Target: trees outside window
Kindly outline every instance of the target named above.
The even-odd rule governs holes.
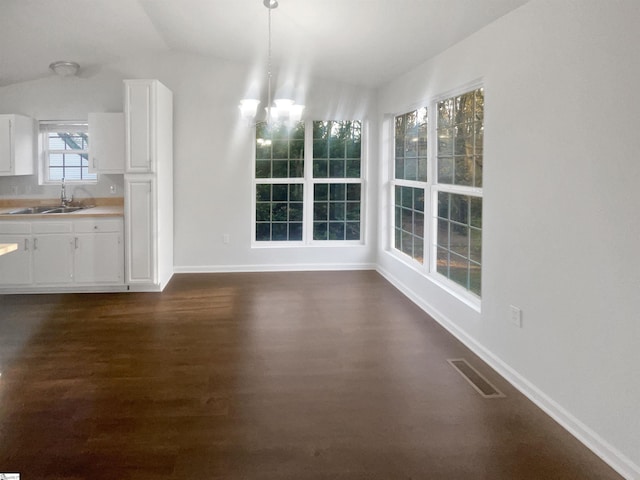
[[[303,244],[330,242],[362,242],[361,220],[362,202],[362,125],[360,121],[314,121],[307,124],[300,122],[292,126],[284,122],[260,123],[256,128],[255,189],[255,244],[269,245],[284,242],[296,242]],[[312,135],[304,134],[309,126],[312,130]]]
[[[483,141],[484,129],[484,92],[481,87],[458,95],[441,99],[433,103],[431,110],[436,112],[435,121],[430,123],[427,106],[395,117],[393,177],[392,181],[394,209],[393,220],[393,249],[407,256],[409,260],[423,266],[425,273],[441,277],[479,298],[481,293]]]

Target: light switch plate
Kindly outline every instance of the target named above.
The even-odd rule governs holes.
[[[510,317],[510,322],[516,326],[520,328],[522,328],[522,310],[516,306],[510,305],[509,309]]]

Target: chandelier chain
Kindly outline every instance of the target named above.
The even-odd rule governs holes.
[[[271,96],[272,80],[272,39],[271,16],[271,12],[272,8],[268,8],[268,92],[267,115],[267,123],[271,123],[271,106],[272,100]]]

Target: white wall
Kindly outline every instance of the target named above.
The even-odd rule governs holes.
[[[640,478],[640,268],[640,216],[638,108],[640,104],[639,3],[633,0],[608,1],[534,0],[380,90],[380,115],[403,112],[410,106],[479,78],[483,78],[486,97],[484,179],[483,282],[482,314],[475,312],[388,254],[385,232],[389,227],[381,196],[379,269],[603,457],[629,478]],[[510,304],[522,307],[524,324],[520,330],[507,321]],[[388,184],[387,170],[381,162],[382,188]],[[382,153],[389,147],[381,140]]]
[[[126,78],[157,78],[171,89],[174,95],[174,173],[175,263],[176,271],[206,271],[339,268],[372,268],[375,263],[377,218],[374,210],[369,208],[366,219],[366,245],[352,247],[250,248],[251,234],[253,129],[240,119],[238,105],[241,98],[259,93],[256,85],[266,80],[266,71],[250,71],[239,65],[198,56],[171,55],[123,61],[75,78],[48,78],[0,88],[0,113],[24,113],[38,119],[85,118],[90,111],[122,111],[122,80]],[[307,104],[306,117],[314,119],[363,119],[371,130],[376,131],[374,91],[321,80],[300,77],[298,84],[290,80],[282,83],[296,84],[297,101]],[[34,177],[0,178],[0,197],[13,196],[11,187],[17,185],[20,197],[54,197],[60,193],[57,187],[37,187]],[[118,182],[122,188],[122,176],[108,176],[96,187],[86,187],[93,196],[108,196],[108,185]],[[374,188],[367,188],[367,203],[378,203]],[[376,182],[376,167],[366,183]],[[222,244],[225,233],[230,236],[230,244]],[[374,162],[376,156],[375,147],[368,153]]]

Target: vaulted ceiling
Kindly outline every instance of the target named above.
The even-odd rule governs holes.
[[[52,75],[47,66],[58,59],[79,62],[83,72],[129,58],[167,53],[192,53],[214,58],[264,66],[267,53],[268,10],[259,0],[0,0],[0,87]],[[440,52],[529,0],[279,0],[279,8],[272,10],[273,68],[294,68],[306,74],[369,87],[380,85]]]

